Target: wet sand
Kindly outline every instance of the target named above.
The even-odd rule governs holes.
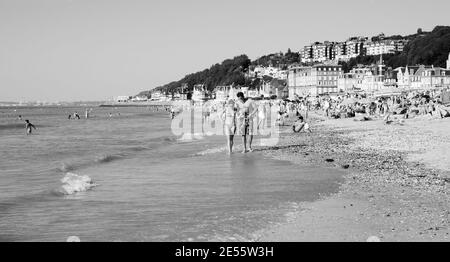
[[[310,135],[305,133],[295,134],[285,133],[279,146],[265,150],[266,154],[277,159],[286,160],[301,164],[307,163],[318,166],[333,167],[349,171],[338,193],[314,202],[306,202],[301,204],[302,209],[294,215],[285,223],[260,232],[258,241],[367,241],[369,237],[375,236],[381,241],[450,241],[450,192],[449,188],[450,176],[450,119],[432,119],[422,117],[401,122],[394,119],[394,123],[387,125],[380,120],[361,122],[353,119],[327,120],[316,114],[311,124],[314,133]]]

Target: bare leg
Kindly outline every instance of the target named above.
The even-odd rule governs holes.
[[[234,136],[232,135],[229,136],[230,141],[229,142],[230,150],[230,154],[232,154],[233,150],[234,140]]]
[[[249,146],[249,151],[252,152],[253,152],[252,145],[253,139],[253,135],[250,135]]]
[[[228,149],[228,154],[231,155],[233,150],[233,140],[234,136],[233,135],[229,135],[228,137],[227,135]]]
[[[247,153],[247,136],[245,135],[242,136],[243,144],[243,148],[244,148],[242,152],[243,153]]]

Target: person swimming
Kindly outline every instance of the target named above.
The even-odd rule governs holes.
[[[75,112],[73,118],[76,119],[74,118],[78,119],[81,119],[80,114],[79,116],[78,112]]]
[[[26,127],[25,125],[27,135],[31,135],[32,133],[32,129],[35,129],[36,131],[36,127],[32,124],[28,121],[30,120],[25,120],[26,124]]]

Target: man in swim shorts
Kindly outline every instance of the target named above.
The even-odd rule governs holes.
[[[257,109],[254,103],[251,99],[245,98],[243,93],[239,92],[237,95],[238,99],[236,103],[238,112],[237,123],[237,128],[239,133],[243,138],[243,147],[244,145],[243,153],[247,153],[248,151],[253,152],[252,146],[253,138],[255,131],[254,124],[254,119],[257,112]],[[249,150],[247,150],[247,136],[249,136]]]

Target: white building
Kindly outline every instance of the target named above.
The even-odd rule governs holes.
[[[228,100],[229,98],[229,88],[231,87],[225,86],[217,86],[215,92],[215,100],[220,102],[224,102]]]
[[[206,92],[205,87],[204,85],[195,85],[193,90],[192,99],[195,102],[202,102],[207,100],[207,96]]]
[[[304,97],[309,95],[314,96],[323,94],[334,93],[338,92],[338,80],[343,74],[342,67],[334,65],[318,65],[311,67],[295,67],[291,68],[289,74],[288,79],[289,99],[294,100],[298,97]]]
[[[148,101],[148,97],[146,96],[137,96],[135,97],[130,101],[135,102],[144,102]]]
[[[449,55],[447,62],[447,68],[446,66],[447,70],[450,70],[450,52]]]
[[[283,80],[287,79],[287,72],[286,70],[282,70],[278,68],[270,66],[268,67],[257,66],[250,74],[252,77],[256,77],[260,78],[264,76],[267,76],[278,79],[283,79]]]
[[[387,40],[383,41],[371,42],[366,45],[366,54],[369,55],[374,55],[391,54],[403,51],[403,49],[405,45],[405,41],[395,40]]]
[[[130,96],[119,96],[115,98],[115,101],[118,102],[129,102],[131,98]]]
[[[430,66],[422,66],[405,67],[401,67],[396,69],[397,73],[397,79],[399,87],[407,89],[411,89],[428,90],[438,88],[444,88],[450,86],[450,71],[442,68]]]

